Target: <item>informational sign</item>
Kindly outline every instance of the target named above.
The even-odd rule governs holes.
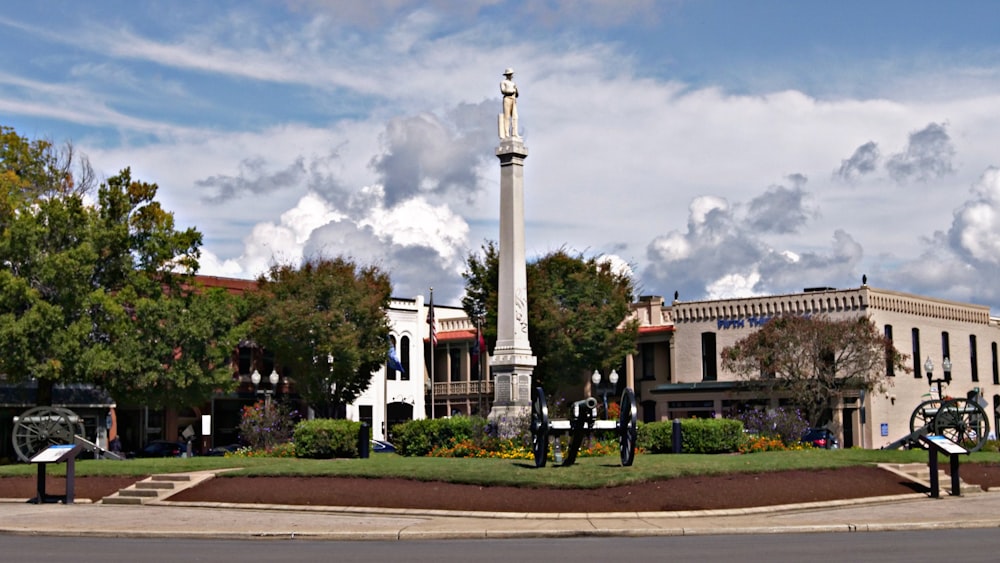
[[[944,436],[936,435],[926,435],[921,438],[932,444],[942,452],[948,454],[969,454],[968,450]]]
[[[888,423],[881,423],[880,426],[880,436],[885,437],[889,435],[889,432]]]
[[[71,454],[73,450],[76,446],[71,444],[64,445],[53,445],[40,452],[30,459],[30,463],[46,463],[63,461],[64,456]]]

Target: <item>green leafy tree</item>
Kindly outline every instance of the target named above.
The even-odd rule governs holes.
[[[385,363],[388,349],[389,322],[386,314],[391,293],[390,277],[374,266],[361,267],[344,258],[326,259],[308,260],[299,268],[288,265],[276,265],[258,280],[258,289],[249,296],[252,303],[252,336],[257,343],[275,354],[276,361],[294,381],[303,398],[313,407],[329,416],[337,405],[352,402],[369,387],[373,373]]]
[[[27,141],[5,127],[3,141],[0,222],[0,370],[13,382],[38,381],[37,404],[50,405],[55,383],[92,383],[105,388],[120,401],[134,396],[145,404],[178,406],[205,400],[214,390],[231,388],[231,376],[225,377],[239,315],[227,297],[195,291],[191,275],[196,271],[201,235],[195,229],[175,230],[173,217],[155,201],[157,185],[133,180],[128,168],[99,186],[96,204],[88,204],[75,181],[45,143]]]
[[[722,368],[741,377],[748,387],[782,393],[803,410],[804,415],[812,426],[820,426],[829,420],[833,402],[847,390],[881,391],[891,383],[886,371],[891,368],[896,374],[908,372],[905,362],[906,356],[898,352],[887,338],[879,332],[872,321],[866,316],[833,320],[824,315],[803,316],[797,315],[781,315],[771,318],[760,329],[721,351]]]
[[[593,257],[589,258],[559,250],[528,264],[526,269],[528,290],[528,335],[532,351],[538,360],[534,373],[535,380],[550,393],[555,393],[562,386],[579,386],[595,368],[606,372],[619,367],[625,357],[635,349],[638,329],[635,321],[625,322],[634,298],[634,283],[630,276],[615,271],[610,263]],[[467,260],[467,269],[463,276],[466,281],[466,294],[462,301],[464,309],[472,318],[485,312],[484,330],[490,350],[495,347],[499,272],[498,251],[494,242],[484,244],[482,256],[470,255]]]

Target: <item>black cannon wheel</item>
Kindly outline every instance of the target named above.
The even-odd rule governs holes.
[[[532,451],[534,456],[535,466],[539,468],[546,465],[548,450],[548,440],[550,424],[545,394],[541,387],[537,387],[533,389],[532,397],[531,420],[530,430],[532,437]]]
[[[60,407],[41,406],[30,409],[18,417],[13,429],[12,440],[15,452],[20,460],[26,462],[49,446],[59,444],[73,444],[75,435],[84,435],[84,425],[72,410]]]
[[[910,433],[926,427],[929,432],[933,432],[933,421],[938,411],[940,410],[942,401],[939,399],[930,399],[922,402],[915,408],[910,417]]]
[[[620,410],[619,414],[618,427],[620,443],[620,454],[622,466],[632,466],[635,456],[637,437],[637,411],[634,393],[631,388],[625,388],[620,403]]]
[[[934,417],[932,425],[934,434],[944,436],[956,443],[965,447],[971,452],[979,451],[986,442],[989,432],[989,423],[986,411],[976,402],[961,398],[947,400],[943,402]]]

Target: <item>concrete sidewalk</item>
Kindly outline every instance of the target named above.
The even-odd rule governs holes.
[[[656,536],[822,532],[845,532],[1000,527],[1000,493],[980,493],[967,496],[932,499],[923,494],[733,510],[647,513],[583,514],[466,513],[441,511],[194,503],[162,501],[141,505],[4,503],[0,509],[0,534],[118,537],[168,537],[266,539],[385,540],[505,538],[541,538],[587,536]]]

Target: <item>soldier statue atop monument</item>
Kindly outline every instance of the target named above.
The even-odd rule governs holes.
[[[499,122],[499,135],[501,139],[505,139],[513,137],[518,139],[518,122],[517,105],[518,89],[513,79],[514,72],[512,68],[506,68],[503,74],[505,78],[500,84],[500,89],[503,96],[503,113],[500,117]]]

